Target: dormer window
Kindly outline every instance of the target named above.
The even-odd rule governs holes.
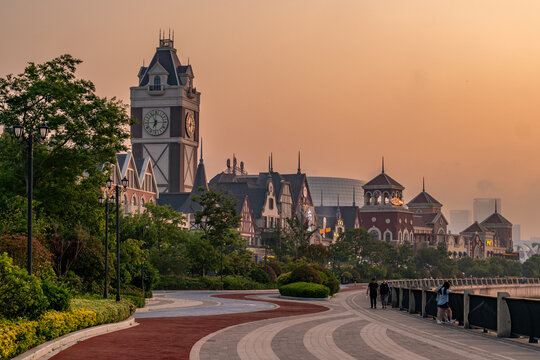
[[[153,84],[150,88],[151,91],[160,91],[162,90],[161,85],[161,78],[159,75],[155,75],[154,78]]]

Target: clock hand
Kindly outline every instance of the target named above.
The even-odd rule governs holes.
[[[157,125],[157,118],[154,114],[154,123],[153,127],[155,128]]]

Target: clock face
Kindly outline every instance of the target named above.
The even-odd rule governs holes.
[[[194,134],[195,130],[195,122],[193,114],[189,112],[190,113],[187,113],[185,120],[185,125],[187,136],[190,138],[192,138]]]
[[[158,136],[164,133],[168,127],[168,118],[166,114],[162,111],[158,109],[153,109],[146,114],[143,121],[144,127],[147,133],[154,136]]]

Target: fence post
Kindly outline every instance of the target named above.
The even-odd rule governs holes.
[[[425,318],[427,317],[426,310],[427,297],[426,294],[426,288],[422,289],[422,293],[421,300],[422,298],[421,314],[423,318]]]
[[[410,314],[414,314],[415,312],[415,300],[412,287],[411,289],[410,287],[409,292],[409,306],[408,310]]]
[[[399,291],[399,296],[398,309],[401,310],[402,308],[403,300],[404,288],[401,288],[400,286]]]
[[[470,299],[469,294],[474,294],[474,290],[464,290],[464,304],[463,308],[464,313],[463,316],[464,328],[469,330],[470,326],[468,317],[470,309]]]
[[[497,337],[510,337],[511,333],[511,321],[510,312],[507,304],[505,298],[510,296],[509,292],[497,292]]]
[[[393,287],[392,288],[392,307],[394,308],[399,306],[399,288]]]

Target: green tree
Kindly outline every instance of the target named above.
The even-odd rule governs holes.
[[[421,277],[446,278],[454,277],[458,275],[458,267],[456,261],[448,257],[448,253],[443,246],[439,246],[437,249],[431,248],[427,248],[419,249],[414,259],[414,261]]]
[[[536,277],[534,278],[540,277],[540,255],[533,255],[523,263],[523,275],[526,277]]]

